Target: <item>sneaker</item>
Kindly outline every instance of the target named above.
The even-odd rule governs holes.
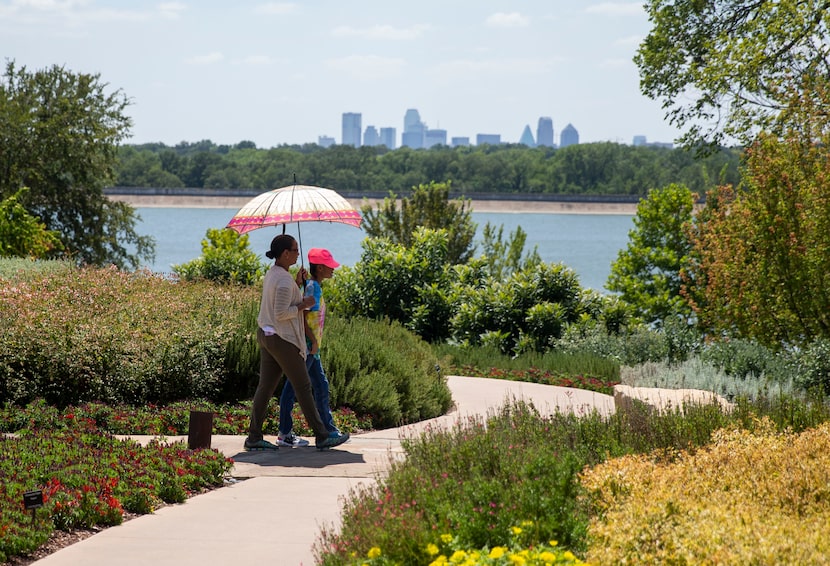
[[[303,439],[292,433],[289,433],[284,435],[280,435],[278,438],[278,443],[280,446],[295,447],[303,447],[309,445],[309,441]]]
[[[351,436],[347,433],[332,433],[321,443],[316,443],[316,448],[319,450],[326,450],[340,445],[348,441]]]
[[[270,442],[263,439],[252,443],[246,439],[244,445],[244,451],[274,451],[278,450],[278,446]]]

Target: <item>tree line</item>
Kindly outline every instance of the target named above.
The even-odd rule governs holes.
[[[218,145],[208,140],[193,143],[183,142],[171,147],[161,143],[120,146],[116,185],[124,187],[232,189],[271,190],[294,182],[329,187],[348,193],[406,193],[416,186],[433,182],[450,182],[453,191],[466,194],[483,193],[646,196],[651,189],[678,182],[700,195],[717,183],[737,184],[740,179],[740,149],[721,148],[702,159],[696,158],[693,151],[647,146],[631,146],[608,142],[582,144],[560,148],[534,148],[513,144],[455,147],[439,146],[427,149],[372,147],[332,146],[325,149],[315,144],[285,145],[268,149],[258,149],[253,142],[244,141],[234,145]]]

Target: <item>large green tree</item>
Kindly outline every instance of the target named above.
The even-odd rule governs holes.
[[[475,251],[473,242],[477,225],[472,219],[472,212],[469,206],[469,199],[449,199],[450,183],[432,183],[415,187],[411,196],[403,198],[399,209],[397,203],[397,195],[391,193],[376,210],[370,205],[363,205],[362,210],[364,219],[363,228],[370,237],[386,237],[394,243],[409,247],[415,240],[415,230],[421,227],[432,229],[445,229],[448,234],[447,261],[453,264],[466,263]]]
[[[135,209],[124,203],[111,201],[104,196],[103,188],[111,184],[115,177],[118,143],[127,137],[131,121],[124,113],[129,101],[120,90],[110,94],[97,75],[70,72],[61,66],[30,72],[24,67],[17,68],[13,62],[7,62],[4,75],[0,79],[0,199],[9,197],[25,186],[31,188],[19,201],[49,230],[59,232],[64,249],[54,248],[52,255],[66,254],[78,262],[96,265],[114,264],[120,267],[138,267],[142,258],[152,259],[154,248],[152,239],[135,233]]]
[[[830,74],[830,1],[820,0],[647,0],[646,8],[653,27],[639,48],[635,60],[640,72],[642,92],[653,99],[661,101],[670,121],[685,131],[682,140],[692,148],[733,138],[747,146],[761,130],[779,134],[788,129],[803,127],[804,115],[798,110],[806,103],[822,110],[825,124],[830,114],[827,86]]]
[[[637,315],[647,322],[658,323],[671,316],[679,315],[686,316],[691,315],[691,309],[681,294],[683,272],[688,267],[692,245],[687,235],[686,228],[693,220],[695,195],[687,188],[681,185],[673,184],[660,189],[652,190],[647,198],[639,202],[634,220],[634,227],[629,233],[629,242],[626,249],[620,251],[617,260],[613,263],[606,287],[610,290],[620,293],[622,300],[633,306]]]
[[[749,149],[743,187],[722,186],[709,196],[706,209],[700,214],[694,239],[697,289],[693,296],[701,323],[711,331],[732,333],[754,339],[771,346],[806,344],[817,338],[830,338],[830,195],[827,190],[830,180],[830,163],[827,152],[830,135],[825,135],[819,144],[765,135]]]

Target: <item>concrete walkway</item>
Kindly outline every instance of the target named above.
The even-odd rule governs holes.
[[[428,427],[449,427],[472,416],[486,416],[512,399],[528,399],[543,415],[559,411],[589,412],[595,410],[605,415],[614,411],[613,397],[582,390],[500,380],[450,376],[448,382],[456,406],[448,415],[404,427],[356,435],[348,443],[330,451],[320,452],[313,448],[282,448],[276,453],[249,453],[242,450],[244,436],[213,436],[211,446],[234,460],[232,476],[243,481],[188,499],[184,504],[165,506],[151,515],[145,515],[108,529],[36,562],[37,566],[147,566],[198,566],[238,564],[274,564],[292,566],[315,564],[313,547],[322,526],[335,527],[340,519],[341,499],[353,489],[372,484],[385,472],[391,459],[404,457],[399,440],[420,433]],[[186,437],[169,437],[170,441],[187,441]],[[145,442],[152,437],[134,437]]]

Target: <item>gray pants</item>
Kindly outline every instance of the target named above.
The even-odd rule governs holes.
[[[253,401],[248,441],[252,443],[261,440],[263,436],[262,428],[269,403],[283,375],[287,377],[293,388],[299,405],[308,423],[314,431],[317,443],[322,443],[328,436],[328,432],[318,412],[314,401],[311,383],[307,371],[306,364],[297,347],[276,335],[266,336],[262,330],[258,329],[257,338],[260,348],[260,377]]]

